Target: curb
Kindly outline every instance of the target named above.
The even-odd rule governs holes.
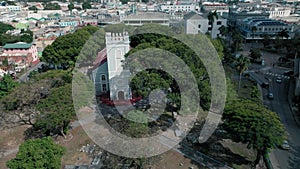
[[[292,101],[292,97],[294,96],[293,92],[294,90],[292,88],[293,84],[292,86],[291,83],[294,83],[294,79],[292,79],[290,80],[288,86],[289,84],[288,91],[288,101],[290,110],[295,121],[300,128],[300,123],[299,118],[298,120],[296,113],[298,112],[293,111]]]

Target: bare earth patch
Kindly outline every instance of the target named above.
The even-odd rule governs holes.
[[[62,166],[67,165],[75,165],[86,164],[90,164],[90,159],[86,153],[80,152],[80,150],[82,146],[87,144],[87,143],[91,144],[92,142],[90,138],[88,137],[84,131],[81,126],[71,130],[70,133],[72,135],[72,139],[66,138],[70,141],[63,142],[64,139],[60,138],[57,140],[59,140],[59,144],[66,148],[66,152],[64,156],[62,158]]]
[[[199,167],[197,162],[190,160],[192,159],[187,158],[178,152],[174,150],[171,150],[163,154],[162,155],[161,160],[152,166],[152,169],[189,169],[187,168],[192,167],[195,169],[204,169],[205,167],[200,166]]]
[[[2,130],[0,132],[0,168],[2,169],[6,169],[6,162],[11,159],[15,157],[18,151],[18,149],[20,145],[24,140],[25,136],[24,135],[24,131],[25,131],[31,126],[27,125],[22,125],[24,126],[19,126],[8,129]]]

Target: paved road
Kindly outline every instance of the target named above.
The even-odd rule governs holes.
[[[21,76],[19,77],[18,81],[21,82],[26,82],[24,81],[28,80],[28,75],[29,75],[31,71],[36,70],[43,64],[46,64],[44,62],[40,62],[34,66],[30,67],[32,68],[26,68],[28,69],[27,72],[26,72]]]
[[[274,150],[274,156],[278,162],[279,166],[274,166],[274,168],[289,169],[300,169],[300,129],[295,120],[290,109],[288,101],[288,95],[290,79],[284,77],[282,83],[276,83],[276,76],[281,76],[286,69],[276,68],[271,68],[269,69],[263,69],[268,71],[261,71],[266,74],[262,74],[260,75],[270,79],[270,85],[269,89],[262,89],[264,104],[266,105],[273,111],[277,113],[285,127],[289,135],[288,139],[291,146],[291,150],[287,151],[279,149]],[[267,93],[272,92],[274,96],[274,100],[267,99]]]

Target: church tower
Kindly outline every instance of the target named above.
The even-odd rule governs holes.
[[[106,41],[107,59],[108,73],[109,83],[110,99],[113,100],[124,100],[131,99],[131,92],[129,86],[129,80],[130,74],[129,70],[124,70],[123,67],[123,62],[125,59],[124,55],[130,50],[129,42],[129,36],[127,32],[119,33],[115,33],[107,32],[105,37]]]

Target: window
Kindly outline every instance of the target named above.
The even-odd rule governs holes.
[[[103,84],[102,86],[102,90],[103,92],[107,91],[107,89],[106,84]]]
[[[101,76],[102,81],[106,81],[106,76],[104,75]]]
[[[207,23],[210,25],[212,25],[212,22],[210,21]]]
[[[208,31],[211,31],[212,29],[212,27],[210,27],[209,26]]]
[[[221,21],[217,21],[217,25],[221,25],[223,23]]]
[[[200,25],[199,23],[198,28],[201,28],[201,24]]]

